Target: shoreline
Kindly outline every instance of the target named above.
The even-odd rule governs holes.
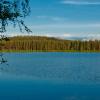
[[[34,52],[32,53],[37,52],[44,52],[45,53],[50,52],[54,53],[52,52],[59,52],[72,53],[100,53],[100,51],[88,51],[84,50],[80,51],[74,50],[46,50],[48,51],[44,50],[3,50],[1,51],[0,49],[0,53],[30,53]]]

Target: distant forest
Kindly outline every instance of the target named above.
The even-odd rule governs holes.
[[[99,40],[91,41],[93,40],[88,41],[74,40],[66,40],[54,38],[45,37],[35,36],[18,36],[14,37],[10,37],[9,40],[5,41],[2,41],[0,46],[0,50],[5,51],[31,51],[29,52],[34,51],[48,51],[46,52],[51,51],[66,51],[64,52],[70,51],[68,52],[73,51],[77,51],[81,52],[85,51],[89,52],[87,51],[99,52],[100,50],[100,42]]]

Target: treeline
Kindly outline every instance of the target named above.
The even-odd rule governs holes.
[[[89,41],[85,41],[73,40],[67,40],[52,38],[45,37],[35,36],[18,36],[14,37],[11,37],[9,41],[3,41],[1,45],[0,46],[0,50],[13,51],[93,51],[95,52],[100,51],[100,42],[99,40],[91,41],[93,40]]]

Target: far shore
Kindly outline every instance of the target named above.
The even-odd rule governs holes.
[[[0,45],[0,52],[23,52],[21,53],[26,52],[84,52],[89,53],[90,51],[90,53],[94,52],[99,53],[100,51],[100,40],[91,41],[93,40],[88,41],[74,40],[64,40],[56,38],[51,37],[47,37],[33,36],[19,36],[15,37],[8,38],[10,39],[8,40],[3,40]]]

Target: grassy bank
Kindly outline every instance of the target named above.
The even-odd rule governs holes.
[[[0,52],[7,53],[26,53],[39,52],[68,52],[71,53],[69,52],[76,53],[78,52],[79,53],[100,53],[100,51],[91,51],[93,50],[89,51],[83,50],[84,51],[71,50],[46,50],[48,51],[44,50],[0,50]]]

